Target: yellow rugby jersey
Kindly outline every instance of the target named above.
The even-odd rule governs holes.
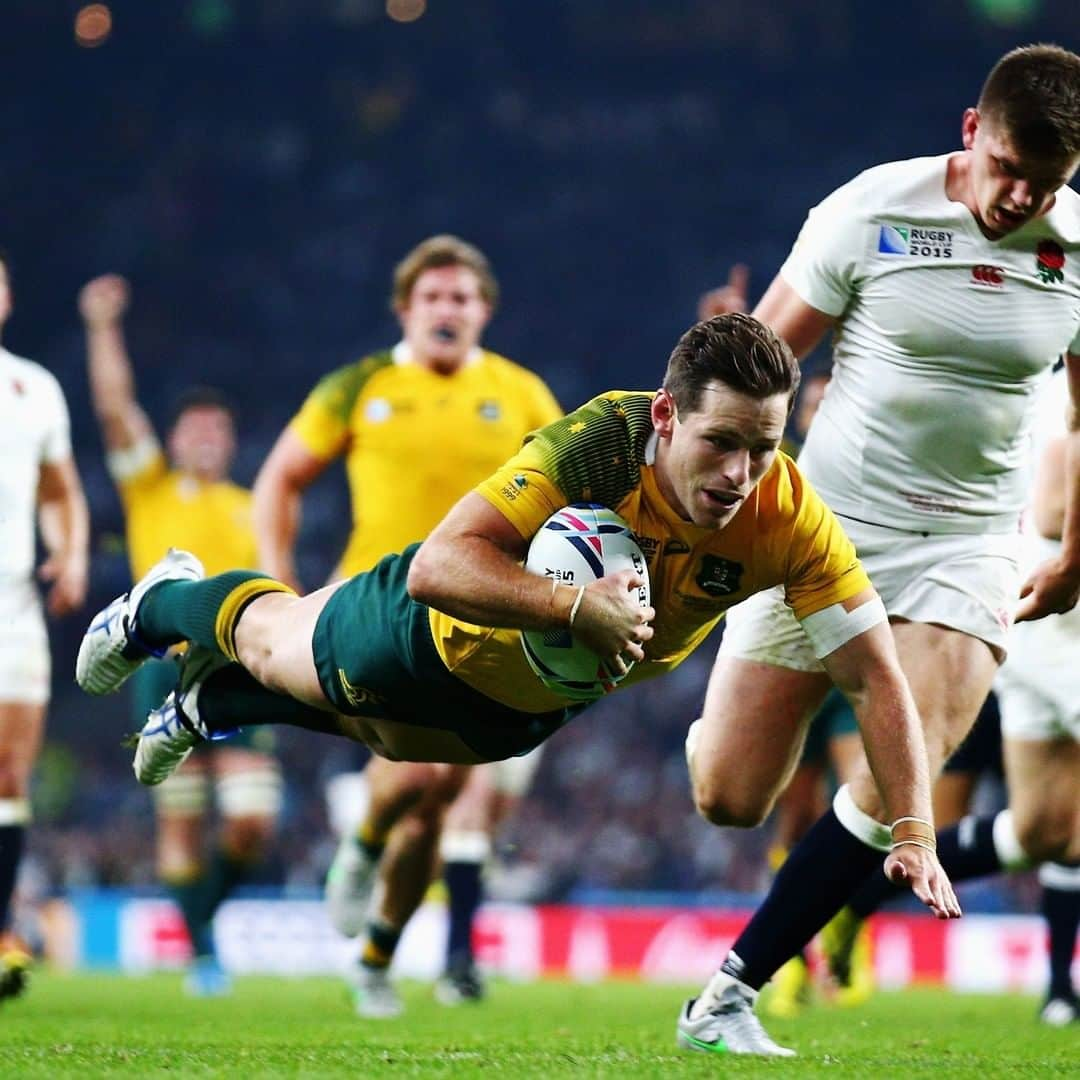
[[[702,642],[728,608],[761,590],[783,584],[787,601],[800,618],[856,595],[870,584],[853,546],[834,516],[787,456],[781,452],[749,498],[721,531],[701,528],[681,519],[661,495],[650,459],[651,422],[649,392],[608,392],[531,437],[522,450],[476,490],[511,521],[523,538],[531,538],[550,514],[571,502],[595,502],[615,510],[629,523],[648,562],[655,619],[653,639],[645,646],[646,661],[636,664],[621,685],[627,685],[671,671]],[[527,713],[549,711],[569,703],[541,683],[526,663],[517,630],[481,628],[432,609],[430,620],[435,645],[450,671],[484,695]]]
[[[288,426],[314,456],[329,461],[344,453],[352,506],[352,531],[338,571],[346,577],[370,568],[379,558],[424,538],[458,500],[518,450],[525,435],[561,416],[561,409],[544,382],[531,371],[485,349],[451,375],[442,375],[408,359],[402,346],[394,350],[374,354],[327,375],[317,385]]]
[[[209,576],[236,568],[257,567],[257,552],[251,512],[252,498],[250,491],[229,481],[203,484],[170,468],[161,450],[156,447],[144,465],[129,473],[114,466],[113,473],[125,514],[125,530],[133,580],[137,580],[173,546],[190,551],[202,561]]]

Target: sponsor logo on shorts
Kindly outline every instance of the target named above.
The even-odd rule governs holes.
[[[955,235],[953,231],[941,228],[915,226],[907,225],[881,224],[879,230],[877,251],[881,254],[915,256],[922,258],[952,258]]]
[[[1004,287],[1006,273],[1004,268],[987,264],[980,264],[973,267],[971,273],[971,284],[984,288],[991,288],[1000,289]]]
[[[1036,253],[1036,274],[1041,281],[1046,284],[1059,283],[1064,280],[1065,252],[1059,244],[1051,240],[1044,240],[1039,243]]]
[[[339,668],[337,672],[342,692],[348,702],[353,708],[360,709],[376,706],[385,700],[382,696],[369,689],[351,683],[343,669]]]
[[[710,596],[728,596],[738,592],[744,568],[742,564],[716,556],[704,555],[696,579],[698,586]]]

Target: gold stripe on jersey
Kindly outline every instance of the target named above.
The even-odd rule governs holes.
[[[853,547],[834,516],[787,456],[779,452],[768,472],[728,525],[719,531],[701,528],[681,519],[663,498],[645,452],[652,433],[649,393],[610,392],[532,436],[520,452],[476,490],[509,519],[523,538],[531,538],[554,509],[578,501],[598,502],[615,510],[630,524],[648,562],[655,618],[653,638],[646,647],[646,660],[635,665],[623,686],[669,672],[702,642],[729,607],[766,588],[783,584],[788,602],[800,618],[858,594],[870,584]],[[567,702],[541,684],[526,663],[517,631],[478,627],[433,610],[429,618],[435,644],[448,669],[477,691],[527,713],[556,709]]]
[[[245,581],[229,592],[220,605],[215,621],[215,638],[221,651],[233,662],[238,662],[235,643],[235,631],[237,622],[249,603],[260,596],[272,593],[282,593],[296,595],[293,589],[271,578],[256,578]]]
[[[477,357],[447,376],[414,362],[397,363],[390,352],[378,353],[329,374],[318,383],[289,427],[313,455],[327,461],[345,453],[354,525],[338,571],[347,576],[370,568],[380,557],[424,538],[458,500],[516,452],[526,434],[561,416],[561,409],[542,380],[532,372],[492,352],[481,350]]]
[[[252,520],[252,497],[250,491],[229,481],[204,483],[170,468],[160,451],[137,474],[117,480],[117,485],[124,511],[128,555],[133,579],[138,580],[159,560],[170,546],[190,551],[202,561],[209,576],[231,569],[254,567],[257,563],[256,543]]]

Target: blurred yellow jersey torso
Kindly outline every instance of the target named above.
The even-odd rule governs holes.
[[[481,349],[453,375],[442,375],[410,360],[407,348],[400,345],[334,371],[318,382],[289,427],[314,456],[328,461],[344,453],[352,506],[352,531],[338,571],[344,577],[369,569],[378,559],[425,537],[459,498],[485,478],[517,451],[525,435],[561,416],[560,408],[541,378],[498,354]]]
[[[110,470],[117,485],[124,511],[126,539],[133,580],[138,580],[171,546],[190,551],[202,561],[209,576],[235,568],[253,568],[257,566],[256,544],[252,521],[252,496],[249,490],[229,481],[206,484],[170,468],[156,441],[143,448],[142,462],[125,464],[122,453],[110,455]]]
[[[678,517],[658,489],[653,463],[655,443],[650,412],[651,393],[614,391],[604,394],[533,436],[519,453],[475,489],[508,519],[525,539],[531,538],[551,513],[573,502],[595,502],[615,510],[629,523],[648,562],[654,618],[654,637],[645,648],[646,660],[635,665],[623,685],[655,677],[674,668],[703,641],[728,608],[764,589],[783,584],[788,603],[801,618],[855,595],[870,585],[853,546],[834,516],[787,456],[779,452],[768,472],[728,525],[719,531],[700,528]],[[478,627],[432,609],[430,619],[434,643],[448,669],[475,689],[507,705],[531,713],[552,710],[568,703],[539,682],[524,658],[519,631]]]

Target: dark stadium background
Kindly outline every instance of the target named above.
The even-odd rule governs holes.
[[[391,267],[405,250],[430,232],[457,231],[490,254],[505,296],[487,343],[543,373],[567,407],[609,387],[654,387],[674,339],[693,318],[696,296],[738,259],[750,264],[755,297],[781,262],[809,206],[857,171],[884,160],[944,152],[958,146],[960,118],[994,59],[1014,45],[1042,39],[1076,45],[1076,0],[959,0],[888,5],[849,0],[536,0],[432,0],[414,23],[391,20],[383,0],[115,0],[111,34],[91,48],[74,38],[79,2],[0,2],[0,244],[12,258],[17,308],[4,344],[49,366],[65,386],[95,526],[91,611],[126,585],[119,506],[107,478],[88,398],[75,292],[91,275],[117,270],[134,283],[128,331],[143,403],[162,426],[180,389],[193,382],[218,384],[236,403],[243,445],[236,476],[246,482],[316,376],[396,337],[387,302]],[[751,890],[763,884],[763,834],[713,830],[694,819],[680,743],[701,698],[709,657],[700,657],[667,682],[603,704],[554,740],[538,785],[506,839],[514,888],[549,899],[588,889]],[[122,700],[89,700],[73,690],[72,659],[85,616],[54,627],[55,697],[36,790],[38,824],[31,845],[40,886],[153,881],[148,799],[134,782],[119,737],[130,726]],[[328,858],[319,780],[348,759],[345,745],[289,733],[288,812],[267,881],[318,883]],[[309,585],[326,576],[348,529],[343,479],[335,472],[307,499],[300,563]]]

